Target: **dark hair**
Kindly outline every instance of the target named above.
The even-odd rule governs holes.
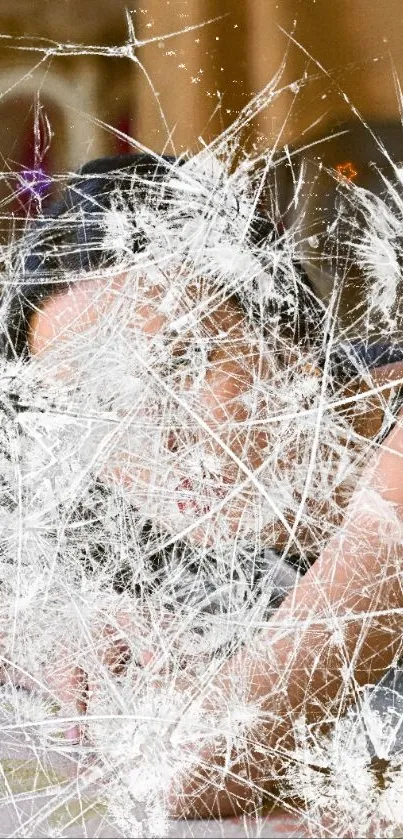
[[[23,246],[16,254],[7,304],[7,320],[3,336],[5,354],[9,358],[29,358],[27,332],[30,315],[48,298],[69,289],[69,275],[94,271],[114,264],[116,253],[107,250],[105,243],[105,212],[112,208],[117,192],[124,198],[124,206],[133,211],[133,235],[130,249],[136,254],[146,246],[143,233],[136,231],[136,210],[140,204],[149,202],[162,207],[170,198],[169,187],[160,189],[170,174],[182,162],[170,157],[154,157],[149,154],[135,154],[94,160],[84,165],[68,184],[60,200],[50,202],[39,218],[30,224],[24,234]],[[81,548],[76,546],[87,572],[92,573],[97,566],[107,561],[107,550],[105,546],[103,506],[108,496],[108,489],[97,479],[91,492],[89,513],[80,501],[66,524],[87,519],[92,523]],[[192,553],[185,542],[176,542],[160,551],[158,544],[165,541],[165,536],[160,536],[158,528],[139,517],[139,538],[148,549],[148,563],[155,576],[155,585],[161,579],[177,554],[188,556],[186,561],[189,574],[197,581],[200,569],[191,562]],[[251,243],[264,259],[265,248],[282,234],[265,208],[265,196],[262,192],[262,201],[250,223],[248,233]],[[291,337],[299,341],[305,330],[306,314],[315,297],[304,282],[302,270],[297,266],[298,277],[302,280],[295,287],[297,319],[290,327],[289,309],[278,307],[277,311]],[[142,591],[132,583],[133,571],[128,560],[120,565],[113,578],[113,585],[116,591],[131,589],[140,596]],[[264,584],[266,560],[261,559],[262,571],[258,570],[259,560],[255,557],[252,563],[251,585]],[[14,405],[17,411],[24,410],[16,395]],[[204,591],[202,578],[199,587]]]
[[[129,154],[97,159],[85,164],[69,182],[60,200],[52,201],[42,214],[25,232],[23,248],[17,246],[13,267],[14,280],[11,284],[9,293],[6,328],[2,337],[4,354],[9,358],[28,358],[27,330],[30,316],[49,296],[64,292],[69,286],[68,274],[83,273],[112,265],[117,255],[107,250],[105,244],[105,212],[111,208],[117,189],[128,210],[133,210],[133,232],[131,249],[134,254],[146,247],[143,233],[136,234],[135,209],[142,203],[155,202],[161,207],[169,201],[170,189],[160,189],[174,168],[180,166],[182,161],[171,157],[155,157],[150,154]],[[301,267],[296,266],[300,280],[295,289],[295,303],[291,319],[289,306],[275,304],[273,314],[279,317],[285,332],[292,340],[301,341],[312,335],[318,323],[318,313],[315,297]],[[261,201],[248,230],[251,243],[264,254],[264,245],[282,236],[270,215],[263,191]],[[271,311],[269,303],[266,309],[268,320]]]
[[[60,200],[54,201],[44,208],[42,214],[24,234],[24,248],[19,248],[13,263],[13,273],[17,280],[12,285],[7,317],[7,331],[5,351],[8,357],[18,356],[23,358],[28,356],[27,329],[29,318],[33,311],[51,296],[65,291],[69,286],[68,274],[90,271],[112,264],[115,255],[105,249],[104,240],[104,212],[111,208],[112,197],[118,185],[120,193],[127,201],[127,206],[134,209],[134,203],[146,201],[148,197],[153,195],[152,185],[156,185],[154,195],[160,192],[161,183],[167,176],[177,162],[171,157],[155,158],[149,154],[129,154],[119,156],[96,159],[84,165],[67,185]],[[135,254],[145,246],[140,236],[133,235],[132,249]],[[133,175],[136,175],[136,189],[133,189]]]

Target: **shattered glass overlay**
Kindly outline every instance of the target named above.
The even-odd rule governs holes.
[[[203,798],[202,814],[216,818],[224,779],[239,781],[239,804],[250,816],[276,803],[299,815],[308,836],[324,824],[330,835],[394,835],[401,814],[401,681],[393,670],[375,692],[352,684],[357,699],[352,711],[336,713],[324,732],[306,722],[302,709],[289,720],[296,741],[293,750],[267,747],[258,727],[276,717],[279,694],[250,699],[249,668],[234,670],[228,683],[221,675],[238,651],[275,666],[261,636],[278,608],[341,525],[344,509],[379,438],[362,430],[375,407],[382,414],[376,432],[393,426],[396,392],[371,386],[368,358],[337,322],[337,287],[327,306],[312,292],[301,257],[305,217],[283,226],[272,178],[288,156],[267,151],[256,159],[240,152],[240,131],[277,95],[281,74],[244,109],[232,127],[197,155],[169,161],[152,156],[162,173],[153,179],[133,167],[104,175],[109,199],[82,200],[97,175],[81,173],[69,180],[73,202],[63,217],[47,216],[42,199],[48,184],[39,173],[23,173],[20,187],[34,192],[35,216],[3,251],[0,457],[1,527],[2,793],[16,824],[14,835],[68,835],[71,828],[83,835],[158,836],[169,835],[171,814],[191,818]],[[372,195],[353,183],[334,178],[339,195],[345,196],[325,247],[346,245],[362,273],[367,303],[361,338],[364,346],[377,312],[395,329],[401,264],[401,171],[396,167],[396,184],[385,183],[385,197]],[[19,305],[51,280],[70,314],[64,328],[56,317],[47,343],[29,361],[10,355],[9,333]],[[140,62],[133,29],[120,54]],[[48,58],[54,52],[76,54],[74,46],[35,46]],[[343,648],[343,630],[334,614],[334,640]],[[281,696],[287,695],[286,672],[280,678]],[[191,776],[191,790],[181,795],[182,783]],[[302,629],[295,623],[295,648]],[[94,834],[86,821],[98,819]],[[385,501],[385,522],[393,516]],[[78,234],[91,229],[91,241]]]

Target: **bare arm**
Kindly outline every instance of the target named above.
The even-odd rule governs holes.
[[[218,793],[211,785],[194,806],[198,814],[219,813],[223,815],[247,809],[252,789],[272,789],[271,782],[277,770],[281,771],[294,744],[292,722],[303,712],[308,723],[323,723],[341,713],[356,697],[356,688],[376,682],[393,663],[402,645],[403,607],[403,417],[401,413],[397,425],[382,444],[364,472],[360,486],[355,492],[348,507],[343,526],[325,548],[322,555],[276,612],[259,639],[259,655],[244,649],[224,667],[220,674],[219,687],[225,693],[232,679],[248,673],[250,702],[259,702],[261,722],[251,734],[251,755],[248,781],[243,783],[234,775],[226,777],[225,788]],[[210,755],[212,778],[215,758]],[[209,771],[204,768],[208,786]],[[191,793],[192,785],[185,792]]]
[[[328,702],[343,689],[340,669],[347,661],[358,684],[371,683],[379,679],[392,662],[399,648],[402,631],[403,593],[402,589],[403,569],[403,412],[397,424],[383,443],[363,474],[361,484],[353,494],[341,529],[325,548],[322,555],[299,584],[294,596],[286,599],[275,616],[276,629],[269,626],[265,635],[275,649],[276,659],[289,663],[294,671],[298,660],[295,649],[295,637],[290,641],[288,632],[278,639],[279,625],[299,625],[300,648],[309,646],[309,657],[305,649],[303,656],[305,662],[311,659],[317,663],[314,681],[310,678],[309,698],[300,694],[295,681],[289,695],[296,707],[301,700],[306,713],[316,714],[317,705],[312,688],[323,690],[323,701]],[[334,643],[335,653],[330,653],[337,623],[339,643]],[[300,643],[308,633],[309,645]]]

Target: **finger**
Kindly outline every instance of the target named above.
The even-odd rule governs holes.
[[[82,668],[76,665],[69,665],[67,652],[65,649],[59,660],[51,666],[42,667],[38,673],[31,673],[17,664],[10,662],[0,676],[2,683],[7,683],[30,692],[37,693],[45,699],[56,703],[60,706],[59,713],[63,717],[64,727],[64,734],[68,740],[80,740],[80,725],[77,718],[86,712],[86,676]]]
[[[144,668],[157,660],[159,645],[151,630],[151,619],[143,615],[143,620],[139,621],[138,608],[135,616],[128,611],[120,612],[112,619],[102,627],[98,634],[96,645],[97,651],[97,659],[112,673],[116,675],[124,675],[130,662]],[[158,626],[162,629],[167,623],[168,619],[172,621],[172,616],[165,613],[158,616]]]
[[[85,671],[78,665],[70,666],[61,660],[52,669],[48,669],[44,675],[44,689],[55,698],[60,705],[60,712],[63,716],[67,726],[64,731],[65,739],[79,743],[82,738],[82,726],[77,718],[85,715],[87,703],[87,677]],[[71,717],[71,724],[68,723]]]
[[[95,645],[96,659],[101,665],[107,668],[112,673],[116,675],[122,675],[126,670],[131,658],[131,650],[130,645],[120,629],[109,624],[106,624],[97,636]]]

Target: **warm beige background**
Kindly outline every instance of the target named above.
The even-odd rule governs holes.
[[[325,126],[351,110],[351,104],[369,116],[394,116],[399,112],[393,70],[403,79],[403,5],[401,0],[239,0],[145,0],[136,3],[123,0],[2,0],[0,7],[0,33],[14,38],[0,41],[0,152],[11,167],[18,159],[24,131],[31,130],[33,105],[38,91],[54,132],[50,157],[53,169],[74,168],[90,157],[116,151],[116,143],[108,131],[93,122],[94,118],[117,126],[123,112],[132,115],[132,132],[139,141],[159,151],[195,150],[220,132],[258,89],[265,85],[286,58],[283,83],[304,80],[297,94],[288,88],[259,118],[252,134],[273,141],[279,133],[286,142],[325,131]],[[110,48],[128,42],[125,8],[131,9],[136,38],[142,42],[152,40],[133,52],[136,62],[126,57],[114,57]],[[70,46],[71,55],[56,55],[49,59],[30,48],[66,44],[100,46],[89,55],[76,55],[81,51]],[[195,30],[182,31],[222,15],[221,19]],[[183,34],[166,38],[177,31]]]
[[[35,118],[39,126],[41,154],[35,164],[40,166],[43,155],[46,169],[54,174],[75,171],[87,159],[136,149],[113,129],[125,131],[139,143],[155,151],[177,154],[187,150],[194,152],[219,135],[250,100],[282,68],[278,96],[268,104],[241,137],[246,148],[281,147],[285,143],[303,145],[327,135],[333,126],[356,112],[368,119],[400,120],[400,83],[403,79],[403,0],[165,0],[0,0],[0,240],[26,215],[26,191],[21,198],[19,175],[25,166],[33,166],[26,140],[32,139]],[[374,189],[369,164],[375,151],[356,137],[353,159],[361,158],[363,185]],[[330,168],[343,160],[351,151],[334,141],[313,147]],[[327,218],[322,209],[324,184],[314,196],[306,226],[315,230],[320,215],[322,227]],[[279,196],[287,205],[287,171],[278,169]],[[400,160],[400,137],[400,127],[394,133],[392,156]],[[332,276],[325,285],[321,274],[319,293],[326,297],[333,285]],[[356,289],[350,286],[344,298],[348,309]],[[50,147],[44,156],[47,137]],[[306,179],[309,190],[312,177]]]

